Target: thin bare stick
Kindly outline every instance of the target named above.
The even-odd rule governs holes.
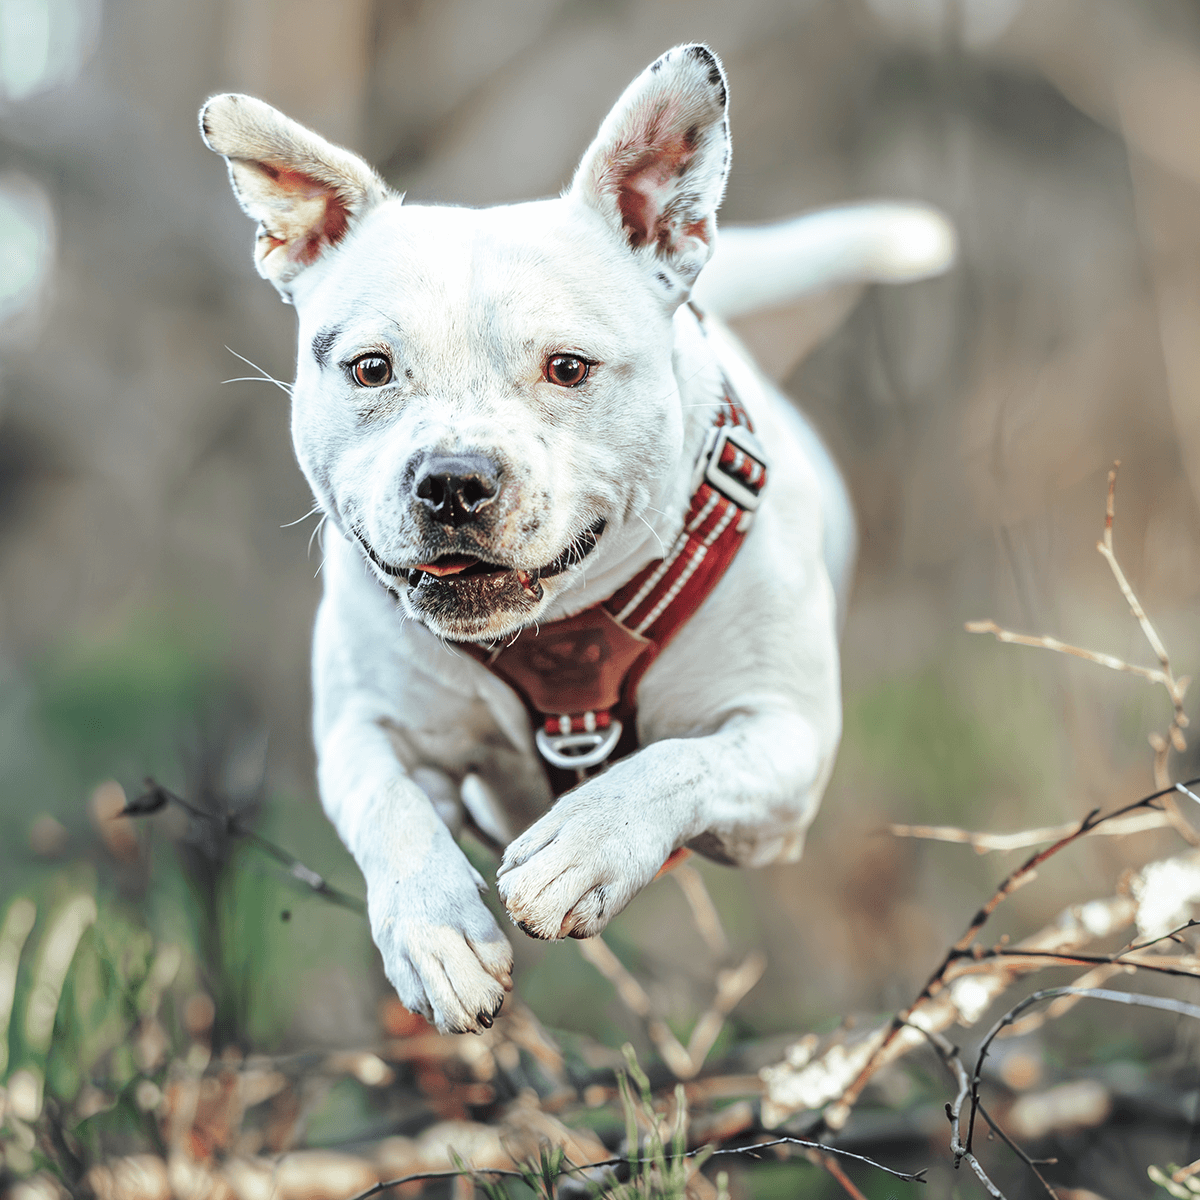
[[[717,992],[709,1007],[698,1020],[689,1039],[687,1051],[693,1065],[699,1070],[719,1035],[728,1015],[761,978],[767,964],[766,956],[760,951],[752,951],[740,966],[730,971],[723,971],[718,974]]]
[[[1030,1012],[1014,1021],[1000,1036],[1005,1037],[1017,1037],[1026,1035],[1037,1030],[1050,1020],[1054,1020],[1064,1015],[1080,1001],[1080,995],[1069,995],[1058,998],[1040,1012]],[[1097,966],[1072,980],[1069,986],[1079,992],[1099,987],[1115,975],[1129,972],[1129,968],[1121,964],[1110,963]]]
[[[964,627],[968,633],[992,634],[999,642],[1043,649],[1080,658],[1112,670],[1134,674],[1153,684],[1162,685],[1170,692],[1174,684],[1174,679],[1162,670],[1128,663],[1117,657],[1070,644],[1048,635],[1026,635],[1005,629],[990,619],[967,621]]]
[[[600,936],[577,941],[580,954],[616,988],[619,998],[628,1008],[645,1022],[647,1032],[669,1069],[680,1079],[692,1078],[699,1067],[662,1019],[655,1014],[650,998],[640,984],[619,960]]]
[[[1109,471],[1104,535],[1097,548],[1107,561],[1116,581],[1143,633],[1159,661],[1165,678],[1170,681],[1168,687],[1173,699],[1182,700],[1183,691],[1174,677],[1166,649],[1153,626],[1147,617],[1137,597],[1125,576],[1116,558],[1113,547],[1113,528],[1115,513],[1115,482],[1120,464],[1119,459]]]
[[[886,830],[894,836],[969,845],[979,854],[1025,849],[1044,842],[1058,840],[1074,830],[1078,822],[1070,822],[1059,825],[1037,828],[1005,834],[969,831],[953,826],[890,824]],[[1093,829],[1093,836],[1121,836],[1166,827],[1173,824],[1164,811],[1150,811],[1143,813],[1137,813]]]
[[[1165,686],[1173,706],[1173,717],[1165,735],[1151,734],[1150,741],[1155,753],[1154,770],[1156,786],[1164,786],[1169,782],[1168,759],[1171,748],[1179,752],[1186,751],[1186,741],[1182,732],[1190,724],[1182,706],[1189,680],[1185,677],[1176,679],[1165,647],[1124,574],[1113,550],[1113,528],[1115,509],[1115,484],[1119,460],[1109,472],[1104,535],[1096,548],[1106,560],[1120,589],[1151,648],[1161,665]],[[1200,845],[1200,837],[1178,811],[1174,798],[1165,801],[1165,809],[1180,834],[1193,845]]]
[[[786,1136],[741,1147],[725,1147],[714,1149],[708,1145],[684,1151],[683,1158],[729,1156],[758,1157],[760,1151],[786,1145],[809,1149],[863,1163],[882,1171],[901,1181],[923,1183],[927,1182],[925,1168],[913,1173],[901,1172],[860,1154],[822,1143]],[[443,1170],[406,1175],[399,1178],[382,1181],[353,1196],[350,1200],[365,1200],[407,1183],[425,1180],[458,1177],[465,1173],[459,1170]],[[660,1160],[653,1158],[635,1159],[616,1157],[580,1166],[564,1159],[558,1174],[588,1173],[607,1167],[643,1165],[658,1166]],[[526,1173],[518,1170],[499,1168],[477,1168],[466,1166],[466,1172],[478,1175],[524,1178]]]
[[[715,906],[701,875],[691,864],[683,863],[675,868],[670,874],[682,891],[691,911],[694,923],[712,954],[719,959],[723,959],[730,954],[730,946]]]
[[[1113,670],[1134,674],[1165,689],[1172,705],[1172,718],[1165,733],[1152,732],[1148,738],[1153,751],[1152,769],[1156,787],[1165,788],[1170,784],[1169,759],[1171,749],[1182,754],[1188,747],[1183,731],[1190,723],[1182,706],[1190,679],[1175,676],[1165,646],[1145,612],[1116,557],[1113,544],[1113,529],[1115,517],[1115,482],[1120,464],[1118,459],[1109,472],[1103,537],[1097,544],[1097,550],[1105,559],[1120,590],[1160,665],[1156,668],[1134,665],[1116,657],[1069,644],[1051,636],[1024,635],[1007,630],[990,620],[968,622],[965,627],[968,632],[991,634],[1002,642],[1046,649],[1078,657]],[[1174,797],[1166,797],[1162,806],[1167,820],[1190,846],[1200,846],[1200,833],[1182,814]]]
[[[928,1039],[956,1080],[959,1089],[954,1102],[946,1104],[945,1109],[951,1124],[951,1147],[956,1166],[962,1159],[966,1159],[992,1196],[1001,1196],[1000,1192],[985,1174],[972,1153],[962,1142],[960,1132],[961,1110],[971,1087],[957,1047],[940,1033],[913,1025],[915,1029]],[[1055,1193],[1037,1169],[1037,1164],[998,1127],[980,1104],[980,1112],[991,1127],[1032,1170],[1053,1200]]]
[[[985,1173],[981,1165],[962,1140],[960,1128],[962,1106],[970,1092],[970,1082],[956,1048],[942,1035],[933,1031],[928,1031],[916,1026],[931,1042],[939,1052],[944,1062],[956,1078],[958,1089],[955,1101],[944,1106],[951,1126],[951,1149],[956,1166],[965,1159],[990,1195],[1001,1200],[1005,1200],[1003,1194]]]
[[[992,1130],[1030,1169],[1036,1177],[1051,1200],[1057,1200],[1058,1195],[1038,1169],[1039,1165],[1047,1165],[1032,1158],[1008,1136],[1006,1132],[994,1121],[982,1103],[978,1103],[978,1111]]]
[[[412,1174],[389,1180],[384,1180],[355,1195],[351,1200],[365,1200],[409,1183],[439,1179],[456,1179],[463,1176],[463,1172],[456,1170],[443,1170]],[[480,1168],[468,1167],[471,1174],[524,1179],[524,1173],[518,1170],[495,1168]]]
[[[1163,934],[1148,941],[1140,943],[1131,943],[1120,952],[1122,955],[1147,949],[1164,941],[1182,942],[1181,934],[1191,929],[1200,927],[1200,921],[1191,918],[1183,924]]]
[[[284,867],[290,877],[331,903],[363,916],[367,915],[365,902],[332,886],[318,873],[289,852],[242,825],[234,813],[221,814],[206,811],[158,783],[151,776],[143,780],[148,791],[128,804],[117,816],[142,817],[158,812],[169,803],[174,803],[196,820],[207,824],[230,836],[243,838]]]
[[[977,912],[960,938],[949,948],[917,997],[907,1008],[896,1014],[880,1036],[877,1044],[852,1081],[825,1115],[825,1124],[832,1128],[840,1128],[875,1071],[887,1057],[892,1044],[918,1008],[946,987],[946,975],[951,966],[966,955],[979,932],[999,905],[1018,888],[1032,881],[1038,868],[1047,860],[1101,825],[1142,809],[1160,810],[1159,802],[1176,791],[1173,786],[1154,792],[1103,816],[1093,810],[1067,834],[1048,847],[1032,855],[1007,875],[988,900]],[[1184,783],[1189,786],[1200,781],[1189,780]]]
[[[578,940],[580,954],[615,987],[621,1002],[645,1023],[647,1033],[668,1067],[678,1079],[691,1079],[698,1073],[717,1039],[728,1015],[761,977],[766,967],[766,957],[759,951],[751,952],[738,968],[718,972],[716,993],[709,1006],[699,1019],[685,1048],[655,1010],[651,999],[639,982],[623,965],[601,937]]]
[[[970,957],[973,962],[984,962],[997,959],[1005,959],[1018,966],[1035,964],[1035,960],[1044,960],[1054,965],[1069,966],[1079,965],[1100,966],[1114,965],[1133,968],[1170,976],[1195,979],[1200,977],[1200,967],[1176,964],[1183,960],[1172,960],[1159,956],[1133,958],[1126,954],[1102,955],[1003,947],[985,949],[980,947],[973,950]]]
[[[759,1151],[785,1145],[818,1150],[824,1153],[870,1165],[906,1182],[926,1183],[927,1167],[913,1173],[906,1173],[895,1170],[862,1155],[822,1143],[789,1136],[785,1136],[764,1142],[751,1144],[744,1147],[724,1147],[709,1151],[707,1146],[687,1152],[687,1156],[708,1152],[711,1157],[745,1154],[754,1158]],[[591,1166],[618,1165],[629,1160],[614,1159],[607,1162],[598,1163]]]
[[[971,1083],[971,1108],[966,1145],[970,1150],[973,1133],[975,1114],[979,1106],[978,1093],[984,1063],[992,1043],[1002,1030],[1013,1022],[1025,1010],[1045,1000],[1069,995],[1155,1009],[1200,1020],[1200,1007],[1172,998],[1101,989],[1050,988],[1037,991],[1022,1001],[997,1021],[980,1044]]]

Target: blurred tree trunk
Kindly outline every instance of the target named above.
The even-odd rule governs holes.
[[[373,12],[372,0],[231,0],[226,11],[225,58],[232,85],[262,97],[303,123],[318,125],[322,134],[337,142],[355,143],[362,124],[364,91],[368,70]]]

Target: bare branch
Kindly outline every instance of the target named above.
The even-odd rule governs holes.
[[[262,836],[243,827],[234,814],[227,814],[223,820],[218,814],[204,810],[158,783],[151,776],[144,780],[147,792],[129,803],[118,816],[147,816],[160,810],[169,803],[179,806],[195,820],[220,827],[221,832],[233,837],[243,838],[284,867],[291,878],[335,905],[345,908],[362,916],[366,916],[366,905],[362,900],[330,885],[321,875],[290,853]]]
[[[1040,1028],[1048,1021],[1058,1019],[1079,1003],[1081,997],[1076,994],[1061,997],[1055,1000],[1042,1011],[1029,1013],[1015,1020],[1000,1036],[1005,1037],[1024,1036]],[[1121,965],[1109,963],[1094,967],[1072,981],[1069,987],[1080,992],[1099,987],[1113,976],[1128,972],[1129,968]]]
[[[1200,1020],[1200,1006],[1171,998],[1101,989],[1050,988],[1038,991],[1023,1000],[995,1023],[980,1045],[970,1088],[971,1108],[966,1145],[969,1151],[971,1144],[975,1113],[979,1107],[978,1091],[984,1063],[992,1043],[1005,1027],[1011,1025],[1023,1011],[1045,1000],[1073,995],[1159,1010]]]
[[[1013,960],[1019,964],[1023,961],[1044,960],[1053,965],[1111,965],[1134,968],[1175,977],[1200,978],[1200,967],[1172,965],[1172,961],[1160,957],[1132,958],[1125,954],[1107,955],[1095,955],[1003,947],[996,947],[991,949],[978,948],[972,955],[972,961],[981,962],[999,958]]]
[[[715,1043],[728,1016],[740,1001],[760,980],[767,964],[766,956],[760,951],[752,951],[740,966],[732,970],[719,972],[717,992],[709,1007],[701,1016],[692,1031],[687,1048],[690,1059],[698,1071]]]
[[[1059,825],[1032,829],[1006,834],[974,832],[951,826],[889,824],[886,830],[894,836],[970,845],[978,854],[1024,849],[1044,842],[1057,840],[1069,834],[1076,826],[1076,821]],[[1135,813],[1092,830],[1096,836],[1121,836],[1170,826],[1172,822],[1165,812],[1152,810],[1144,813]]]
[[[1147,616],[1116,558],[1113,547],[1113,534],[1116,475],[1120,464],[1119,459],[1109,471],[1105,526],[1103,538],[1097,545],[1098,550],[1106,560],[1122,593],[1160,664],[1172,699],[1177,705],[1181,704],[1186,687],[1186,680],[1181,683],[1175,679],[1165,647]]]
[[[694,866],[685,862],[676,867],[670,874],[682,891],[691,911],[694,923],[712,954],[719,959],[725,959],[730,953],[730,946],[718,913],[700,873]]]
[[[645,1022],[648,1035],[670,1070],[680,1079],[691,1079],[698,1070],[687,1050],[677,1039],[663,1020],[655,1014],[650,998],[640,984],[624,966],[599,935],[592,938],[578,940],[577,945],[582,956],[616,988],[619,998],[630,1010]]]
[[[997,1196],[1001,1194],[992,1182],[986,1177],[974,1156],[961,1140],[960,1131],[961,1109],[970,1090],[970,1085],[957,1048],[938,1032],[912,1026],[928,1039],[955,1077],[959,1089],[954,1103],[945,1106],[952,1127],[951,1148],[957,1163],[965,1158],[992,1195]],[[1009,1138],[980,1104],[979,1111],[992,1129],[1021,1159],[1033,1172],[1051,1199],[1055,1200],[1056,1194],[1038,1170],[1038,1166],[1043,1164],[1034,1160]]]
[[[990,1195],[1001,1200],[1005,1200],[1003,1194],[986,1174],[976,1158],[962,1140],[960,1130],[961,1113],[962,1107],[970,1091],[970,1082],[956,1047],[940,1033],[917,1026],[910,1026],[929,1040],[956,1079],[958,1091],[954,1102],[945,1104],[945,1110],[951,1126],[951,1150],[954,1156],[956,1166],[965,1159]]]
[[[758,1157],[760,1151],[781,1146],[793,1146],[866,1164],[905,1182],[926,1183],[927,1168],[911,1173],[895,1170],[868,1157],[819,1142],[786,1136],[741,1147],[713,1148],[707,1145],[683,1152],[683,1158],[727,1156]],[[462,1177],[465,1172],[456,1169],[412,1174],[378,1183],[351,1198],[351,1200],[365,1200],[405,1184],[425,1180]],[[609,1167],[658,1165],[659,1159],[616,1157],[580,1166],[563,1159],[559,1174],[573,1174],[590,1172]],[[477,1175],[524,1178],[525,1172],[504,1168],[468,1168],[467,1172]]]
[[[978,1111],[995,1134],[1026,1164],[1037,1178],[1051,1200],[1057,1200],[1057,1194],[1038,1169],[1039,1165],[1047,1165],[1032,1158],[1008,1136],[1006,1132],[995,1122],[983,1105],[979,1102]]]
[[[1109,472],[1104,533],[1096,548],[1105,559],[1122,594],[1160,664],[1158,669],[1131,664],[1114,656],[1065,643],[1049,635],[1025,635],[1006,630],[990,619],[965,623],[967,632],[991,634],[1002,642],[1046,649],[1084,659],[1113,670],[1134,674],[1165,689],[1172,705],[1172,718],[1164,735],[1154,731],[1148,736],[1153,752],[1152,769],[1156,787],[1165,789],[1170,785],[1169,758],[1172,749],[1181,753],[1188,749],[1183,731],[1190,723],[1182,707],[1189,681],[1187,677],[1175,677],[1166,649],[1119,564],[1113,546],[1113,528],[1115,516],[1115,483],[1119,464],[1117,460]],[[1200,832],[1181,814],[1174,796],[1166,796],[1162,806],[1166,820],[1191,846],[1200,846]],[[961,840],[947,836],[944,840]]]
[[[897,1014],[876,1037],[854,1079],[825,1111],[824,1120],[829,1128],[840,1129],[872,1076],[884,1062],[894,1056],[893,1046],[904,1028],[925,1003],[944,989],[951,966],[969,956],[986,951],[971,949],[975,938],[992,914],[1008,896],[1035,877],[1037,869],[1046,861],[1074,842],[1101,826],[1142,809],[1161,811],[1158,802],[1175,791],[1173,786],[1152,793],[1102,816],[1094,809],[1069,832],[1048,847],[1032,855],[1008,874],[985,904],[979,909],[962,935],[949,949],[912,1004]],[[1188,780],[1189,787],[1200,780]]]
[[[382,1193],[409,1183],[438,1179],[456,1179],[462,1177],[465,1173],[456,1169],[412,1174],[393,1179],[381,1181],[354,1196],[350,1200],[367,1200]],[[525,1174],[519,1170],[496,1168],[473,1168],[468,1168],[472,1174],[523,1179]]]
[[[718,972],[716,996],[696,1023],[686,1048],[679,1041],[654,1009],[651,999],[636,979],[623,965],[600,936],[577,942],[581,956],[614,985],[622,1002],[645,1023],[648,1035],[671,1071],[679,1079],[691,1079],[699,1072],[729,1014],[762,976],[766,966],[766,957],[759,951],[752,951],[737,968]]]
[[[992,634],[999,642],[1043,649],[1080,658],[1116,671],[1134,674],[1150,683],[1165,686],[1170,693],[1173,683],[1172,679],[1162,670],[1131,664],[1114,656],[1065,643],[1049,635],[1024,635],[1005,629],[990,619],[965,622],[964,629],[970,633]]]

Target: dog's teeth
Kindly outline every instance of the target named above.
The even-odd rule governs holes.
[[[535,599],[541,599],[543,591],[539,578],[536,575],[517,568],[516,573],[519,582],[524,589],[533,595]]]

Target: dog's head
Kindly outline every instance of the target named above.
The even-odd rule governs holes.
[[[258,225],[256,267],[298,310],[300,339],[292,418],[296,454],[322,506],[344,536],[355,540],[380,580],[398,595],[405,610],[442,637],[492,641],[534,622],[596,560],[618,554],[679,470],[684,421],[673,363],[673,315],[711,254],[729,159],[725,80],[718,59],[702,45],[677,47],[652,64],[619,98],[562,198],[483,210],[405,205],[364,162],[248,96],[218,95],[200,113],[204,141],[227,160],[235,195]]]

